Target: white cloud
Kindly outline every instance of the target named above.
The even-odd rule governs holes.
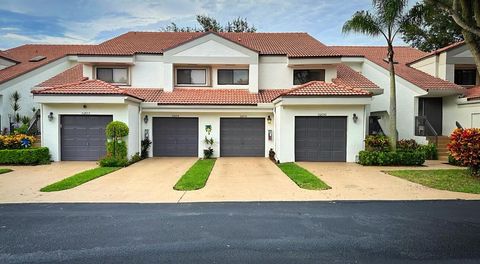
[[[65,36],[66,37],[60,37],[44,35],[36,35],[30,36],[13,33],[8,33],[1,36],[0,35],[0,40],[3,39],[15,42],[33,43],[44,44],[53,44],[51,43],[60,44],[73,44],[84,43],[89,42],[84,40]]]

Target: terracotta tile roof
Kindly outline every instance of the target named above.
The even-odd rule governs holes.
[[[119,88],[116,86],[100,80],[87,80],[73,83],[69,83],[55,86],[32,90],[32,94],[39,94],[62,95],[124,95],[134,97],[138,99],[143,100],[144,99],[130,93],[124,89]]]
[[[346,86],[340,85],[333,83],[328,83],[321,81],[312,81],[305,84],[299,86],[281,94],[281,96],[369,96],[373,95],[369,92],[361,89],[348,87]]]
[[[373,89],[379,89],[379,87],[374,83],[361,74],[352,69],[348,66],[344,64],[339,64],[337,68],[337,77],[331,81],[336,84],[350,87],[354,88]]]
[[[81,64],[77,64],[71,68],[49,79],[38,85],[36,86],[39,87],[49,87],[70,83],[80,82],[88,79],[88,77],[84,77],[83,74],[83,65]]]
[[[144,98],[145,102],[156,102],[160,105],[255,105],[261,103],[270,103],[275,98],[286,91],[285,89],[275,89],[261,90],[256,94],[251,93],[245,89],[222,89],[200,88],[176,88],[171,92],[165,92],[161,89],[141,88],[131,88],[126,89],[129,93]]]
[[[14,62],[20,62],[16,59],[11,55],[4,51],[0,51],[0,57]]]
[[[432,56],[437,55],[443,52],[448,51],[452,49],[456,48],[465,44],[465,41],[459,41],[451,44],[442,48],[438,49],[426,54],[425,55],[410,62],[407,64],[412,64],[421,60]]]
[[[395,47],[395,60],[398,62],[395,66],[396,74],[406,80],[427,91],[431,89],[448,90],[457,90],[462,91],[464,88],[453,83],[432,76],[419,70],[412,68],[406,64],[425,55],[426,53],[416,49],[408,47]],[[364,57],[383,68],[388,70],[388,64],[385,60],[387,53],[387,48],[380,46],[376,47],[370,46],[335,46],[334,48],[340,53],[345,56],[359,56]]]
[[[290,57],[313,57],[340,56],[335,50],[326,46],[306,33],[238,33],[227,32],[223,33],[213,33],[258,52],[263,55],[286,55]],[[211,34],[211,32],[129,32],[93,47],[81,53],[85,55],[132,55],[137,53],[150,54],[160,54],[169,49],[207,34]]]
[[[466,89],[465,90],[464,95],[467,99],[468,100],[476,100],[480,99],[480,86],[477,86],[472,88]]]
[[[33,70],[38,68],[63,57],[66,55],[78,53],[88,49],[92,45],[45,45],[29,44],[7,50],[8,55],[16,59],[19,63],[4,69],[0,70],[0,84]],[[28,61],[35,56],[45,56],[45,59],[35,62]]]

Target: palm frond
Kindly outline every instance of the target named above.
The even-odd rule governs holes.
[[[352,17],[351,19],[345,22],[342,28],[342,33],[347,33],[354,32],[372,36],[377,36],[383,33],[380,22],[379,18],[366,11],[357,11]]]
[[[377,14],[381,19],[379,19],[388,25],[395,24],[396,20],[400,17],[404,15],[405,11],[408,6],[408,0],[372,0],[372,2]]]

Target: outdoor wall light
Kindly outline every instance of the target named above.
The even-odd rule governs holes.
[[[272,123],[272,118],[271,120],[270,114],[267,118],[267,123],[270,124]]]
[[[146,125],[148,122],[148,115],[145,115],[144,119],[143,120]]]
[[[53,117],[53,112],[50,112],[48,116],[48,120],[51,121],[53,120],[54,116]]]
[[[353,114],[353,120],[355,124],[358,120],[358,115],[357,117],[356,113]]]

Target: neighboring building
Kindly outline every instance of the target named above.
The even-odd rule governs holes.
[[[34,113],[32,111],[35,106],[38,110],[39,105],[33,102],[33,96],[31,92],[36,85],[68,69],[78,62],[71,56],[67,56],[70,54],[75,54],[89,47],[88,45],[24,45],[4,51],[0,51],[0,127],[3,129],[9,129],[9,123],[12,118],[8,117],[13,115],[10,98],[14,91],[18,91],[21,96],[20,104],[21,108],[19,112],[22,116],[32,117]]]
[[[128,124],[131,132],[127,139],[130,156],[140,151],[140,141],[145,138],[152,139],[151,156],[203,156],[205,136],[214,139],[214,156],[267,156],[272,149],[280,162],[299,161],[356,161],[358,152],[364,148],[363,140],[368,133],[388,132],[389,76],[385,47],[328,47],[305,33],[240,33],[130,32],[105,42],[89,47],[68,57],[72,60],[71,68],[43,82],[33,92],[35,102],[41,104],[43,145],[49,147],[54,160],[95,160],[105,154],[105,125],[112,120],[119,120]],[[424,115],[437,133],[447,135],[453,121],[444,119],[448,115],[443,109],[449,99],[463,96],[466,90],[461,86],[416,68],[412,63],[430,55],[412,48],[398,47],[396,53],[398,128],[399,138],[414,138],[424,144],[431,133],[425,126]]]

